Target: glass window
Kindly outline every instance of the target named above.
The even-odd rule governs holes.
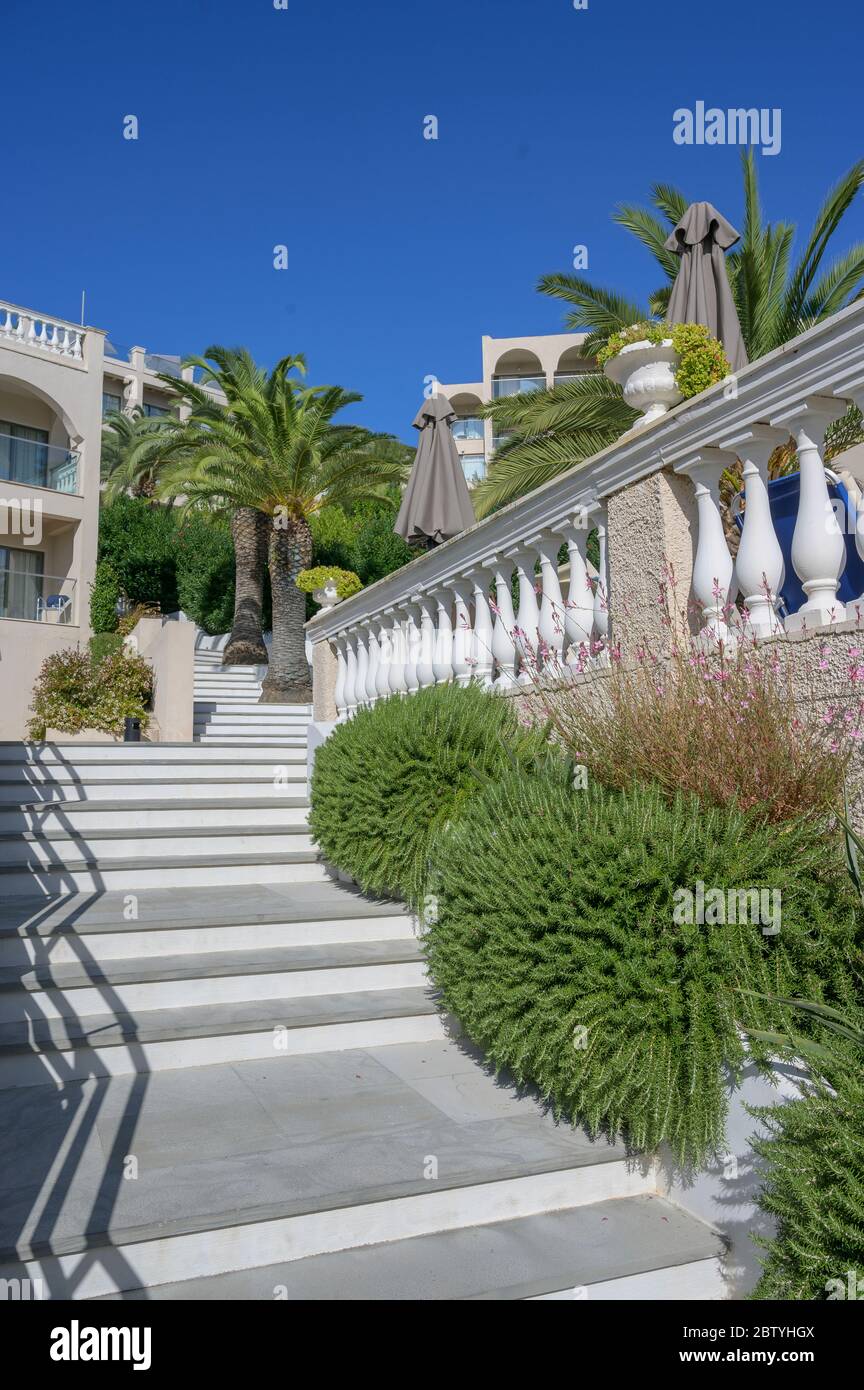
[[[144,402],[143,409],[145,416],[152,417],[163,417],[169,415],[169,408],[156,405],[148,402]]]
[[[486,466],[485,454],[473,454],[461,456],[463,472],[469,487],[485,478]]]
[[[33,486],[46,486],[48,469],[48,432],[0,420],[0,476],[7,480]]]
[[[0,617],[36,621],[38,617],[39,601],[42,595],[44,564],[44,553],[36,550],[22,550],[0,546]]]
[[[120,412],[122,408],[122,396],[118,394],[103,391],[102,396],[102,412],[103,418],[110,413],[115,412]]]
[[[546,378],[542,376],[497,376],[492,379],[493,398],[506,397],[522,393],[546,389]]]
[[[482,440],[484,436],[483,420],[478,417],[460,417],[453,421],[452,433],[455,440]]]

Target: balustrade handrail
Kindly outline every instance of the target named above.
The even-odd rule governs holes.
[[[316,615],[305,625],[312,644],[330,639],[386,612],[489,566],[485,562],[525,545],[543,532],[559,528],[583,507],[598,515],[605,498],[663,468],[680,467],[706,449],[718,451],[754,425],[786,420],[811,397],[832,398],[841,414],[844,403],[864,398],[864,302],[859,301],[748,366],[742,372],[679,406],[647,428],[629,432],[602,451],[348,599]]]
[[[53,315],[47,315],[0,300],[0,341],[11,342],[37,348],[42,351],[83,365],[83,346],[88,330],[82,325],[77,325]],[[13,318],[17,319],[17,323],[13,324]]]

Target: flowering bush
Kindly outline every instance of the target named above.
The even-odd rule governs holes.
[[[122,738],[126,716],[141,719],[142,732],[146,731],[149,720],[148,709],[153,689],[152,669],[144,659],[121,648],[97,659],[90,653],[70,648],[52,655],[43,663],[35,685],[28,731],[32,739],[43,740],[49,727],[72,735],[91,728]]]
[[[304,592],[310,593],[334,583],[339,599],[345,599],[357,592],[363,587],[359,577],[353,572],[333,566],[319,566],[314,568],[300,571],[296,579],[296,586]]]
[[[672,346],[679,359],[675,369],[675,378],[678,388],[685,399],[696,395],[723,380],[730,373],[731,368],[722,346],[702,324],[670,324],[646,322],[633,325],[612,334],[596,356],[601,366],[616,356],[628,345],[644,341],[657,345],[671,341]]]

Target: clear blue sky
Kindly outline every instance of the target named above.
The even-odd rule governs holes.
[[[595,280],[642,297],[658,280],[649,256],[609,219],[616,201],[645,199],[653,179],[677,183],[691,199],[709,199],[740,226],[741,199],[738,149],[674,145],[672,112],[693,105],[782,107],[782,152],[759,162],[766,211],[807,228],[829,184],[864,152],[861,112],[861,0],[724,0],[723,4],[661,5],[655,0],[593,0],[579,13],[570,0],[290,0],[283,12],[269,0],[4,0],[0,22],[3,197],[0,221],[0,297],[77,320],[85,287],[88,322],[152,351],[195,353],[212,341],[246,345],[266,365],[287,351],[307,354],[311,380],[340,383],[365,395],[354,418],[408,438],[427,374],[458,381],[479,377],[481,333],[503,336],[560,331],[564,307],[535,293],[539,274],[569,267],[573,244],[586,244]],[[850,215],[840,243],[864,237],[864,206]],[[138,141],[123,140],[123,117],[133,113],[141,123]],[[423,140],[422,121],[430,113],[440,120],[438,142]],[[288,270],[273,270],[273,245],[289,247]]]

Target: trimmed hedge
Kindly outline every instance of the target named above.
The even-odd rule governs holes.
[[[741,990],[849,1002],[857,940],[857,902],[839,860],[810,823],[763,827],[733,808],[706,810],[680,795],[670,803],[656,788],[578,790],[563,768],[509,773],[473,800],[469,812],[440,827],[432,848],[429,886],[438,901],[427,939],[430,970],[447,1006],[496,1066],[537,1085],[558,1111],[586,1124],[592,1133],[620,1134],[637,1149],[651,1150],[666,1140],[682,1161],[700,1161],[723,1141],[727,1104],[724,1084],[745,1058],[738,1026],[790,1028],[791,1021],[781,1007],[758,1000]],[[758,887],[782,892],[782,923],[778,935],[765,935],[759,921],[704,924],[675,920],[676,891],[699,883],[724,890]],[[410,820],[402,802],[394,818]],[[766,1054],[751,1043],[756,1060]]]
[[[545,733],[520,727],[511,701],[472,685],[462,688],[450,685],[425,688],[407,699],[394,696],[358,713],[337,728],[317,751],[311,787],[310,828],[327,861],[350,873],[365,891],[395,895],[418,907],[425,891],[429,845],[433,835],[483,789],[489,778],[500,776],[510,765],[532,765],[545,754]]]

